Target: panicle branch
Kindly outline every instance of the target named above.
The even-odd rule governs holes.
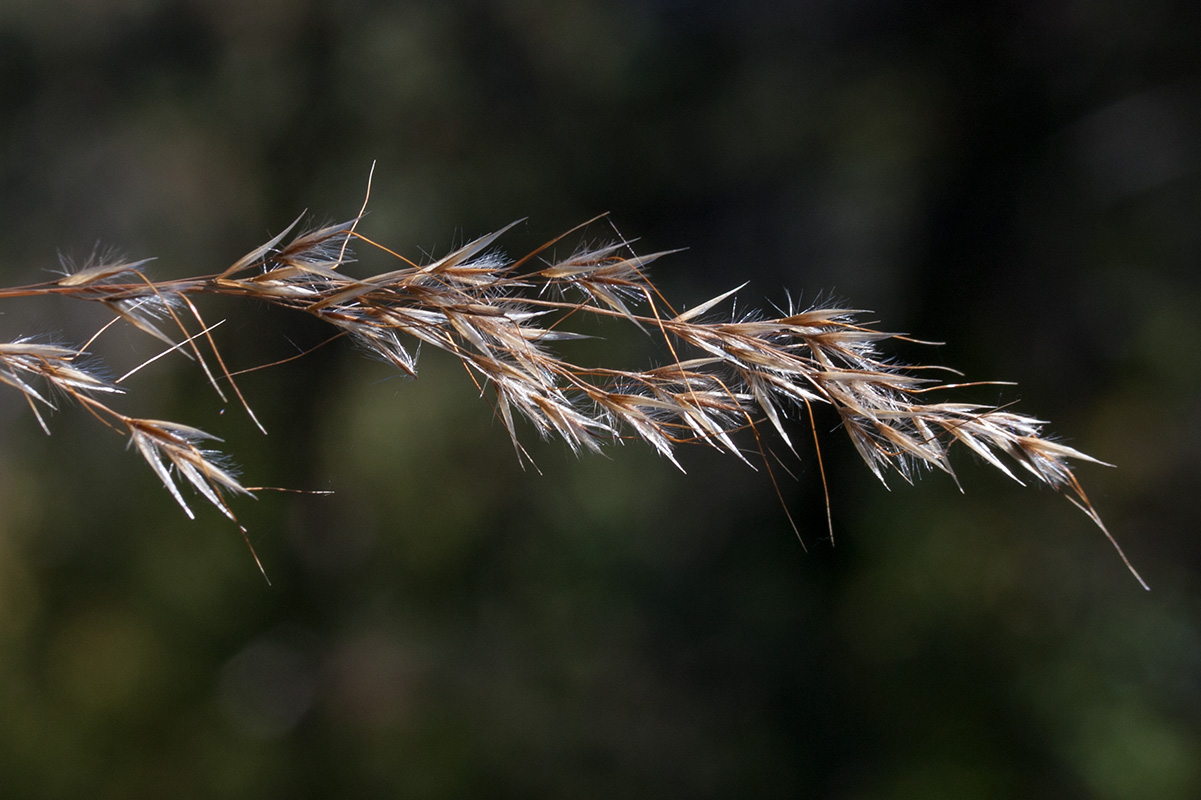
[[[1044,421],[993,406],[925,400],[927,393],[957,387],[929,377],[929,368],[904,367],[881,352],[880,344],[897,336],[864,324],[859,310],[821,306],[723,319],[718,311],[737,289],[681,312],[674,310],[647,277],[647,267],[667,252],[637,255],[626,240],[580,248],[561,259],[552,253],[561,236],[516,261],[497,251],[496,242],[512,225],[474,240],[427,264],[411,262],[356,231],[360,218],[290,234],[300,220],[215,275],[155,282],[144,274],[145,260],[92,265],[49,283],[0,291],[0,298],[54,293],[103,304],[119,319],[198,361],[221,398],[223,383],[242,397],[193,298],[214,295],[249,298],[319,318],[367,352],[411,376],[417,376],[419,348],[425,344],[458,358],[490,400],[522,459],[517,419],[522,416],[543,437],[559,437],[575,451],[599,451],[606,443],[640,438],[682,470],[676,451],[682,443],[705,443],[750,464],[751,455],[768,464],[760,429],[765,421],[791,451],[788,420],[812,423],[812,405],[831,406],[869,469],[883,482],[891,471],[910,482],[923,467],[954,475],[948,452],[957,442],[1020,484],[1019,472],[1064,494],[1109,535],[1076,479],[1070,461],[1102,462],[1044,436]],[[24,394],[43,428],[55,392],[76,400],[113,427],[125,430],[130,442],[190,517],[180,486],[187,484],[229,519],[235,519],[225,495],[250,494],[220,455],[200,446],[214,437],[188,425],[122,416],[97,399],[123,391],[91,366],[82,349],[18,339],[0,346],[0,380]],[[561,353],[565,343],[585,337],[567,326],[582,316],[616,319],[636,326],[671,355],[664,364],[641,371],[578,365]],[[363,278],[347,274],[355,243],[391,256],[400,266]]]

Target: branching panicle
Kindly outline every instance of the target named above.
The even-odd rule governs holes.
[[[755,311],[728,320],[714,317],[737,289],[679,313],[670,307],[647,277],[646,267],[667,252],[638,257],[626,241],[583,248],[560,260],[548,255],[559,238],[513,262],[494,249],[505,228],[467,243],[441,258],[420,266],[362,236],[357,229],[360,218],[287,236],[299,221],[216,275],[158,282],[144,275],[145,260],[86,266],[51,283],[0,291],[0,298],[55,293],[104,304],[119,318],[198,360],[223,399],[222,383],[242,397],[193,298],[212,294],[250,298],[318,318],[374,356],[415,377],[421,343],[459,358],[482,389],[490,387],[495,411],[522,456],[516,417],[525,417],[541,436],[562,438],[574,451],[595,451],[618,438],[642,439],[680,468],[676,447],[687,442],[705,443],[747,462],[755,452],[767,464],[761,427],[765,420],[791,451],[786,421],[794,416],[811,425],[813,404],[833,406],[862,459],[882,482],[890,470],[911,481],[922,466],[954,475],[948,451],[957,442],[1016,481],[1014,466],[1065,495],[1105,530],[1071,470],[1070,460],[1102,462],[1042,436],[1043,421],[990,406],[925,400],[928,392],[955,387],[929,377],[928,368],[900,366],[879,351],[880,343],[896,336],[859,321],[862,312],[843,308],[785,309],[774,318]],[[79,402],[112,427],[122,430],[187,514],[192,513],[180,490],[185,483],[232,520],[226,495],[249,494],[222,457],[200,446],[212,436],[183,424],[125,417],[98,399],[122,390],[85,364],[83,350],[20,339],[0,346],[0,380],[25,394],[44,428],[40,408],[53,408],[44,386]],[[558,352],[558,344],[586,337],[566,327],[580,314],[624,320],[662,341],[672,358],[660,367],[633,371],[576,365]],[[346,273],[356,242],[394,257],[402,266],[360,279]]]

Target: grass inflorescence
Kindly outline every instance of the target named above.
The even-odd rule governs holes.
[[[891,471],[910,481],[922,467],[954,475],[948,452],[958,443],[1017,482],[1022,475],[1062,493],[1103,531],[1137,579],[1137,574],[1101,521],[1072,470],[1071,461],[1102,462],[1043,435],[1045,422],[1006,408],[933,399],[940,392],[968,384],[942,382],[933,368],[900,365],[882,352],[881,343],[899,337],[862,322],[864,311],[834,307],[786,308],[731,317],[720,312],[737,289],[683,311],[673,308],[648,278],[647,267],[665,252],[637,255],[625,239],[581,247],[562,259],[554,254],[567,232],[517,260],[504,257],[495,244],[508,227],[469,242],[438,259],[418,264],[369,239],[357,230],[360,216],[340,224],[298,229],[299,221],[217,273],[179,279],[152,278],[147,261],[99,260],[43,283],[0,290],[0,299],[57,294],[104,305],[113,316],[163,343],[160,356],[180,351],[195,360],[223,401],[232,396],[260,426],[196,301],[215,295],[252,299],[318,318],[343,337],[407,375],[416,377],[421,344],[448,352],[463,364],[511,437],[520,460],[529,460],[518,436],[518,417],[529,421],[542,437],[558,437],[576,451],[596,451],[618,439],[641,439],[678,467],[677,447],[688,442],[709,445],[747,463],[753,457],[772,474],[765,437],[771,434],[796,453],[785,422],[791,417],[809,426],[819,449],[813,406],[832,407],[861,457],[882,482]],[[113,380],[88,348],[19,337],[0,346],[0,380],[23,394],[40,425],[49,432],[44,412],[66,398],[126,437],[189,516],[193,514],[180,488],[185,484],[237,524],[229,499],[260,490],[243,484],[225,455],[208,446],[216,437],[186,424],[127,416],[114,408],[126,375]],[[563,342],[585,337],[568,327],[583,314],[625,321],[666,346],[667,362],[651,369],[633,370],[577,365],[560,354]],[[393,269],[362,278],[348,272],[356,246],[377,249],[394,259]]]

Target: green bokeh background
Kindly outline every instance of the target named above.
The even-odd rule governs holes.
[[[686,476],[639,446],[577,460],[562,444],[527,441],[541,472],[526,470],[461,369],[437,353],[424,352],[415,382],[339,344],[241,381],[269,436],[219,401],[185,360],[162,360],[133,379],[123,410],[195,424],[222,436],[249,483],[336,491],[331,497],[267,493],[236,506],[274,583],[263,583],[236,531],[207,508],[189,523],[138,457],[78,408],[54,414],[47,438],[15,391],[0,394],[0,793],[5,797],[465,797],[1192,798],[1201,795],[1201,547],[1197,538],[1201,440],[1201,17],[1194,2],[719,2],[606,0],[409,3],[362,0],[3,0],[0,24],[0,281],[20,285],[106,245],[154,262],[156,277],[219,270],[308,210],[316,222],[353,216],[378,159],[366,233],[416,259],[526,217],[504,242],[514,256],[602,211],[644,251],[688,247],[654,267],[666,295],[688,306],[748,280],[741,304],[832,299],[875,311],[883,326],[947,344],[900,352],[1020,385],[967,391],[1050,420],[1063,439],[1117,466],[1080,469],[1090,496],[1154,590],[1145,594],[1090,522],[1051,492],[1020,488],[959,453],[963,495],[942,475],[884,492],[836,430],[824,440],[837,546],[827,540],[819,474],[809,448],[780,487],[808,548],[799,545],[766,475],[699,449],[683,454]],[[234,368],[270,362],[321,338],[310,324],[250,303],[206,306]],[[96,309],[40,298],[0,305],[0,338],[47,333],[83,342],[105,321]],[[136,331],[111,330],[93,348],[119,371],[155,351]],[[642,341],[614,331],[595,357],[646,365]]]

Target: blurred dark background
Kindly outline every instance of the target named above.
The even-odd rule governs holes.
[[[1021,386],[977,388],[963,395],[1049,419],[1063,440],[1117,466],[1080,468],[1091,497],[1154,591],[1143,593],[1099,531],[1059,496],[1017,486],[959,452],[964,495],[943,475],[884,491],[837,430],[823,439],[836,539],[828,542],[819,474],[810,448],[780,488],[808,549],[797,542],[767,475],[701,450],[682,454],[687,476],[639,446],[576,460],[562,444],[527,441],[542,473],[521,469],[506,434],[453,362],[426,351],[419,380],[406,381],[340,343],[241,381],[270,435],[261,437],[237,407],[223,408],[191,363],[165,360],[137,375],[122,409],[197,425],[222,436],[250,484],[335,490],[333,497],[271,493],[236,505],[274,584],[264,584],[236,531],[208,508],[190,523],[134,453],[77,407],[55,413],[46,438],[17,392],[0,394],[0,793],[7,797],[470,797],[1189,798],[1201,796],[1201,549],[1197,537],[1201,439],[1201,12],[1194,2],[718,2],[606,0],[407,3],[364,0],[3,0],[0,24],[0,281],[16,286],[107,245],[144,258],[159,278],[218,271],[307,211],[317,223],[353,217],[378,159],[366,233],[417,260],[524,217],[504,245],[514,256],[602,211],[644,251],[688,247],[655,265],[656,280],[682,306],[748,281],[741,304],[831,299],[874,311],[884,328],[947,344],[899,352]],[[266,363],[320,338],[311,325],[251,304],[206,306],[234,369]],[[3,302],[0,339],[44,333],[84,342],[105,320],[94,308],[43,299]],[[93,347],[118,369],[154,351],[140,334],[114,329]],[[634,339],[613,341],[614,358],[640,360]]]

